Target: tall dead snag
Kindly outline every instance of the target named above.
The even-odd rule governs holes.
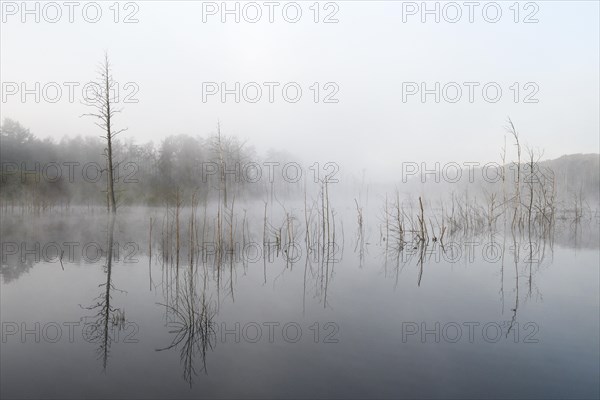
[[[527,181],[527,183],[529,190],[529,202],[526,206],[527,210],[528,226],[529,235],[531,236],[531,227],[533,206],[534,198],[534,194],[535,184],[537,180],[536,172],[536,164],[535,155],[533,150],[528,148],[527,150],[529,159],[526,165],[527,165],[529,174]]]
[[[504,145],[502,148],[501,158],[502,162],[500,169],[501,178],[502,182],[503,200],[503,207],[506,207],[507,200],[506,189],[506,156],[506,135],[504,135]]]
[[[102,129],[105,134],[100,136],[105,139],[107,143],[104,154],[107,160],[107,200],[109,211],[116,215],[116,205],[114,185],[114,181],[113,142],[114,137],[128,128],[114,131],[113,126],[113,119],[116,114],[121,112],[121,109],[116,109],[114,106],[117,100],[116,95],[110,95],[114,85],[111,68],[107,52],[105,54],[104,59],[99,66],[99,76],[97,81],[89,87],[86,96],[86,105],[95,109],[94,112],[84,114],[84,116],[90,116],[98,119],[95,124]]]
[[[520,213],[521,201],[521,191],[520,193],[521,185],[521,147],[519,139],[519,135],[511,119],[509,117],[507,131],[513,136],[517,150],[516,177],[515,183],[514,206],[514,212],[513,216],[512,227],[514,228],[515,224],[517,221],[517,216],[521,217]]]
[[[222,141],[220,125],[220,120],[217,126],[217,138],[216,136],[217,144],[217,148],[219,160],[220,178],[220,182],[221,190],[223,194],[223,206],[227,208],[227,186],[225,168],[226,168],[224,159],[223,154],[223,145]]]

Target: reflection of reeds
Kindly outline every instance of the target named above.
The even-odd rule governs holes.
[[[204,293],[200,296],[196,294],[192,273],[176,295],[179,299],[176,307],[166,304],[162,304],[166,309],[169,320],[168,326],[172,329],[168,332],[175,335],[169,346],[155,350],[161,351],[179,348],[181,362],[183,366],[183,376],[185,380],[191,387],[193,383],[193,377],[197,376],[196,359],[199,358],[201,362],[201,371],[207,372],[206,359],[208,351],[213,349],[216,342],[216,331],[213,319],[216,313],[215,309]]]

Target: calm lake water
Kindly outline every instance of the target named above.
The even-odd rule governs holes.
[[[164,209],[121,210],[114,227],[111,264],[107,262],[110,226],[102,210],[81,210],[36,217],[4,214],[2,227],[1,342],[1,397],[108,398],[304,397],[480,398],[490,396],[506,398],[598,398],[600,369],[599,220],[595,217],[577,224],[559,223],[551,238],[544,239],[499,232],[447,237],[443,246],[431,242],[424,251],[409,243],[398,253],[381,232],[381,221],[374,215],[367,219],[361,239],[351,205],[339,212],[334,244],[327,251],[306,245],[302,213],[297,210],[290,235],[287,224],[273,216],[268,231],[282,227],[284,243],[263,246],[265,231],[261,208],[249,214],[246,230],[241,207],[236,222],[235,240],[239,247],[233,259],[226,253],[220,260],[211,242],[190,261],[188,216],[181,218],[181,244],[179,266],[171,243],[175,236],[164,232]],[[195,229],[204,231],[204,238],[214,237],[213,221],[204,222],[199,209]],[[150,256],[150,218],[154,218]]]

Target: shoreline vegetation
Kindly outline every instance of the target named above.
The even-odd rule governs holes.
[[[360,177],[347,174],[340,180],[339,165],[334,169],[326,164],[318,166],[320,171],[313,170],[314,165],[305,169],[296,157],[284,151],[273,150],[264,156],[259,156],[251,145],[233,137],[223,135],[219,126],[218,133],[207,138],[185,135],[170,135],[157,144],[151,142],[141,145],[128,141],[115,140],[113,145],[115,201],[117,206],[174,206],[179,191],[181,206],[188,207],[194,201],[201,204],[220,198],[225,206],[235,198],[273,202],[280,200],[304,198],[306,192],[315,196],[326,179],[329,189],[357,199],[368,194],[385,199],[387,191],[389,199],[424,197],[424,201],[451,202],[453,198],[469,196],[487,210],[488,217],[494,219],[502,208],[512,204],[514,222],[523,223],[522,208],[532,208],[532,215],[551,212],[546,207],[579,213],[584,209],[597,209],[600,196],[600,154],[579,154],[565,155],[553,160],[542,160],[543,151],[520,147],[519,136],[512,136],[515,143],[502,146],[500,159],[489,167],[453,168],[436,173],[426,170],[433,166],[413,164],[417,171],[414,175],[398,170],[398,180],[387,183],[372,183],[367,174]],[[109,180],[105,145],[99,137],[84,137],[64,138],[59,141],[38,138],[18,122],[5,118],[0,128],[0,161],[0,208],[4,214],[17,208],[39,213],[77,206],[97,207],[107,205]],[[296,171],[281,173],[281,167],[289,164],[303,169],[296,181]],[[514,160],[506,153],[516,147]],[[459,181],[453,180],[457,173],[461,177]]]

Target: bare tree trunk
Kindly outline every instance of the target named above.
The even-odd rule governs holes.
[[[225,169],[226,168],[225,163],[223,157],[223,152],[221,134],[220,126],[220,122],[218,122],[217,138],[218,142],[218,148],[220,167],[220,174],[221,188],[223,192],[223,206],[227,208],[227,189]]]
[[[107,159],[107,207],[112,214],[116,214],[116,202],[114,186],[114,176],[113,149],[113,138],[120,133],[126,130],[126,128],[116,131],[113,128],[113,117],[122,110],[114,109],[113,104],[115,100],[111,98],[110,92],[113,81],[109,59],[107,53],[105,53],[104,61],[100,64],[100,76],[97,85],[92,85],[91,90],[95,98],[88,100],[94,100],[88,106],[95,108],[95,112],[86,114],[83,116],[89,116],[99,119],[96,125],[102,129],[104,133],[103,137],[107,142],[107,146],[105,150],[105,155]]]
[[[509,119],[509,126],[508,130],[513,136],[515,140],[515,145],[517,148],[517,154],[518,158],[516,168],[517,166],[517,173],[515,187],[515,193],[514,202],[515,206],[514,211],[512,224],[513,228],[517,219],[517,215],[519,214],[519,220],[520,218],[520,210],[521,202],[520,187],[521,181],[520,183],[521,153],[521,148],[519,140],[519,136],[514,126],[513,122]]]
[[[105,97],[106,119],[106,131],[107,147],[108,173],[107,177],[108,181],[108,189],[111,212],[116,215],[116,204],[114,190],[114,179],[113,175],[114,171],[113,164],[112,143],[111,120],[111,110],[110,87],[110,71],[108,59],[108,55],[105,53],[104,71]]]

